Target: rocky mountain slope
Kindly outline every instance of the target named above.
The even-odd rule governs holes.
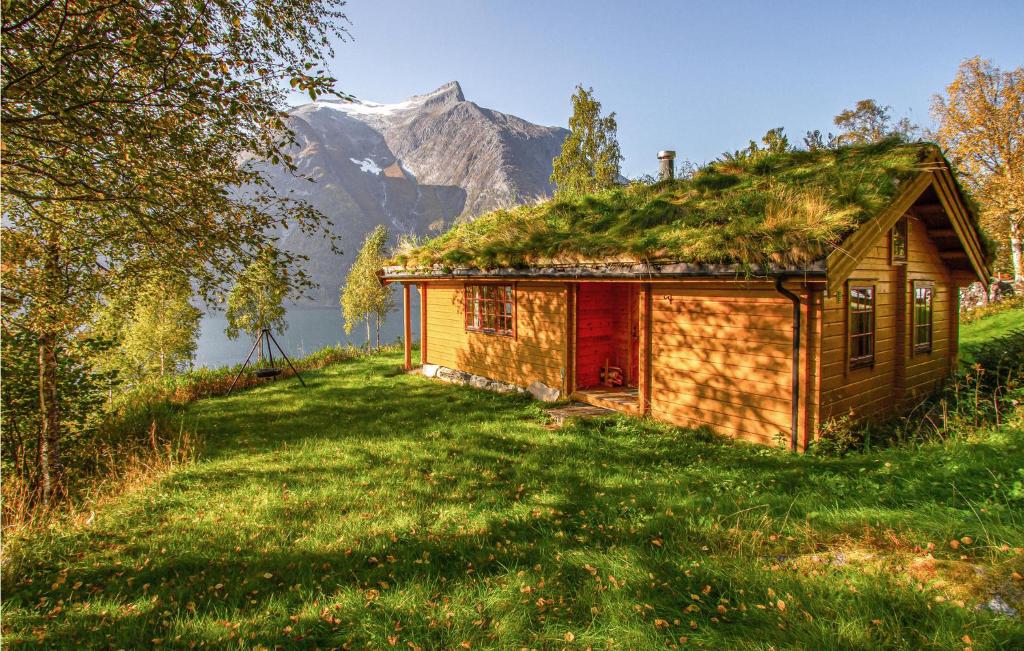
[[[568,132],[561,128],[537,126],[514,116],[488,109],[466,100],[458,83],[453,81],[429,93],[393,105],[368,102],[317,101],[290,110],[290,124],[299,141],[292,151],[300,178],[279,169],[266,169],[267,175],[278,191],[309,202],[332,220],[334,233],[341,236],[342,256],[332,254],[323,238],[311,238],[296,232],[282,233],[284,247],[309,255],[308,270],[321,287],[314,293],[317,304],[337,305],[339,288],[367,232],[380,223],[388,226],[396,238],[400,234],[431,235],[442,231],[458,220],[467,219],[499,207],[513,205],[551,194],[551,164]]]

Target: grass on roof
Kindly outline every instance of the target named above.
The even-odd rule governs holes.
[[[898,194],[900,184],[918,173],[922,160],[935,149],[933,145],[888,140],[875,144],[830,150],[759,153],[749,157],[717,161],[700,170],[690,179],[648,184],[639,182],[584,197],[560,199],[489,213],[410,250],[400,251],[393,262],[408,268],[495,268],[594,261],[720,263],[737,263],[751,267],[801,266],[821,259],[859,225],[882,211]]]

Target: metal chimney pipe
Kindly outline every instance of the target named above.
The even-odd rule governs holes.
[[[674,159],[677,152],[670,150],[659,151],[657,156],[659,161],[659,181],[669,181],[674,179]]]

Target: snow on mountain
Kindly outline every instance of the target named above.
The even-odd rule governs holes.
[[[327,108],[340,111],[349,115],[372,116],[389,116],[399,111],[407,110],[418,106],[413,100],[392,104],[381,104],[373,102],[357,100],[353,101],[331,100],[322,100],[311,104],[317,108]]]
[[[370,158],[366,158],[362,160],[359,160],[355,158],[350,158],[350,161],[360,167],[361,171],[374,174],[375,175],[380,175],[383,170]]]

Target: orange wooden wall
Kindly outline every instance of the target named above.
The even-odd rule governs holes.
[[[882,236],[851,276],[851,280],[864,281],[876,285],[876,351],[874,367],[848,370],[847,363],[846,287],[839,296],[826,297],[823,319],[821,408],[823,421],[851,413],[857,418],[866,418],[891,413],[936,388],[947,375],[951,366],[957,337],[958,316],[956,312],[957,290],[922,223],[911,217],[908,230],[908,260],[904,268],[890,263],[888,235]],[[929,280],[934,282],[933,321],[933,344],[931,353],[913,353],[910,334],[912,280]]]
[[[561,388],[565,366],[566,305],[564,284],[518,283],[516,287],[516,337],[465,331],[464,322],[464,291],[462,282],[431,283],[426,292],[427,362],[461,370],[524,387],[536,379],[551,387]]]
[[[743,289],[682,283],[677,285],[655,285],[652,290],[652,367],[651,416],[683,426],[709,425],[721,433],[772,445],[781,432],[788,438],[791,421],[792,303],[771,288]]]

